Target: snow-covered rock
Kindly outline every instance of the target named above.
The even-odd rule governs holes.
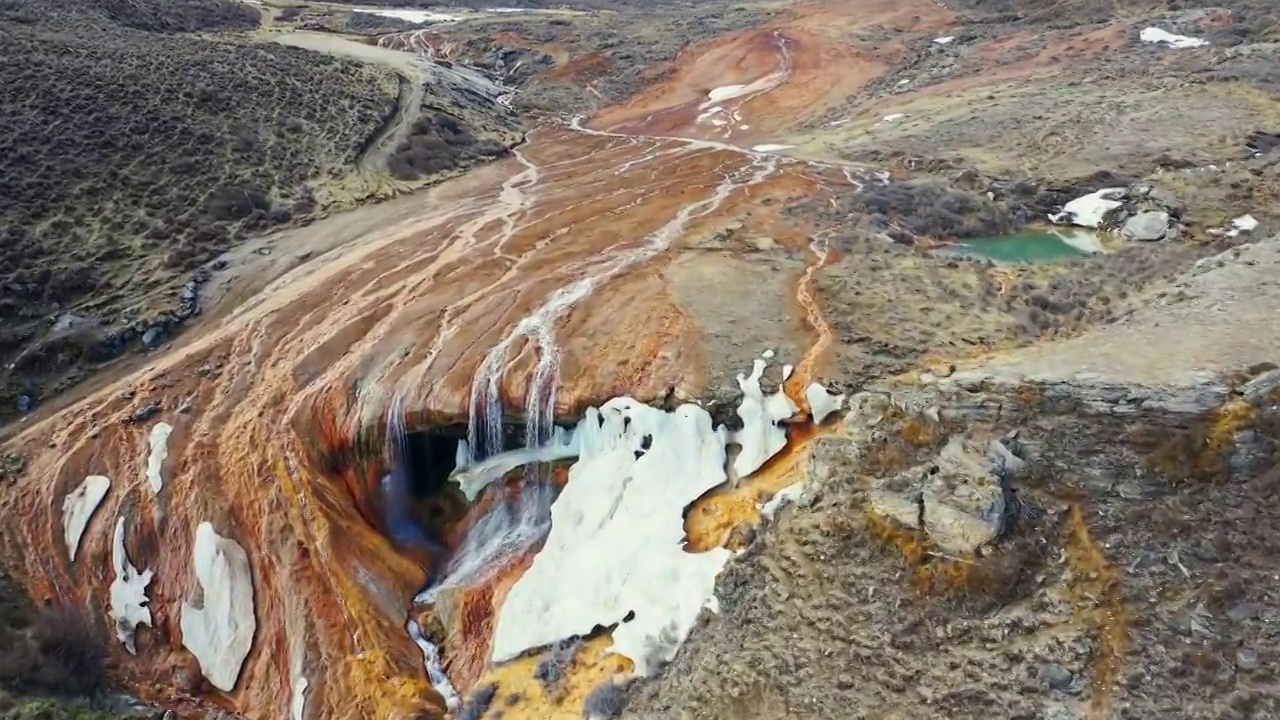
[[[779,510],[789,504],[803,502],[809,494],[809,486],[803,481],[791,485],[774,494],[771,498],[760,506],[760,516],[766,520],[773,520]]]
[[[70,560],[75,561],[81,539],[86,528],[110,487],[110,479],[100,475],[90,475],[81,484],[64,498],[63,513],[64,537]]]
[[[1105,188],[1072,200],[1065,204],[1060,212],[1048,216],[1050,221],[1059,224],[1071,224],[1083,227],[1099,228],[1108,212],[1121,206],[1126,188]]]
[[[233,540],[220,536],[209,522],[201,522],[197,528],[193,550],[193,567],[203,598],[201,607],[183,602],[180,622],[183,646],[195,656],[203,674],[213,686],[224,692],[230,692],[234,689],[244,662],[252,646],[256,625],[252,573],[246,552]]]

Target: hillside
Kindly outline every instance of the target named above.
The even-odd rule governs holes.
[[[387,194],[387,157],[402,155],[390,175],[417,183],[503,153],[520,137],[515,116],[489,102],[419,87],[393,68],[252,40],[260,11],[228,0],[80,0],[70,3],[5,2],[0,3],[0,71],[5,78],[0,97],[0,368],[0,418],[18,413],[75,382],[84,372],[129,350],[153,347],[177,332],[180,324],[199,312],[198,289],[209,273],[198,269],[248,236],[310,221],[323,212]],[[432,139],[387,149],[377,166],[361,161],[392,125],[419,117],[399,107],[405,99],[436,100],[436,128],[424,126],[407,135]],[[461,125],[444,115],[467,115]]]

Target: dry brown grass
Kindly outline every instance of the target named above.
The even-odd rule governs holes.
[[[63,697],[90,697],[102,694],[108,688],[106,660],[108,656],[107,644],[99,628],[93,626],[86,609],[62,606],[44,609],[26,616],[29,625],[18,627],[8,624],[0,627],[0,689],[13,694],[36,694]],[[17,592],[11,587],[6,585],[0,592]]]
[[[1184,429],[1142,427],[1130,432],[1129,440],[1143,451],[1147,467],[1158,476],[1171,483],[1195,482],[1214,483],[1226,482],[1230,475],[1230,458],[1237,448],[1235,439],[1238,432],[1277,424],[1268,421],[1258,409],[1242,399],[1234,399],[1216,409],[1209,418]]]

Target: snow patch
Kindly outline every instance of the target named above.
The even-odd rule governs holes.
[[[81,539],[89,522],[101,503],[110,487],[110,479],[100,475],[86,476],[84,481],[64,498],[63,511],[64,537],[70,560],[75,561]]]
[[[789,486],[776,493],[766,502],[759,507],[762,518],[771,521],[775,518],[777,511],[786,505],[802,501],[807,494],[807,485],[804,481]]]
[[[1207,46],[1209,42],[1203,39],[1174,34],[1159,28],[1149,27],[1140,31],[1140,41],[1149,44],[1163,44],[1175,48],[1191,48]]]
[[[203,675],[215,687],[224,692],[230,692],[234,689],[244,662],[251,648],[256,626],[251,566],[244,549],[233,540],[220,536],[209,522],[201,522],[197,527],[193,549],[193,568],[203,596],[203,606],[199,608],[184,602],[181,609],[180,625],[183,645],[196,657]]]
[[[1251,214],[1246,214],[1232,220],[1232,228],[1226,234],[1231,237],[1235,237],[1243,233],[1250,232],[1258,227],[1259,223]]]
[[[149,441],[150,450],[147,462],[146,475],[147,481],[153,492],[158,495],[162,489],[164,482],[161,472],[163,464],[168,456],[167,442],[173,430],[172,426],[167,423],[159,422],[152,429]]]
[[[833,395],[821,384],[814,382],[807,387],[805,393],[806,402],[809,406],[811,415],[815,423],[821,425],[832,414],[842,409],[845,401],[845,395],[841,394]]]
[[[1106,213],[1122,204],[1120,200],[1125,193],[1125,188],[1105,188],[1070,201],[1063,206],[1061,212],[1048,215],[1049,220],[1057,224],[1072,224],[1083,227],[1096,228],[1101,224]]]
[[[906,114],[902,113],[893,113],[883,117],[881,122],[895,122],[904,118]]]
[[[708,92],[707,97],[709,102],[716,103],[726,100],[732,99],[745,93],[748,85],[744,84],[734,84],[715,88]]]
[[[458,20],[456,16],[422,10],[385,8],[365,9],[353,9],[357,12],[398,19],[417,24],[448,22]]]
[[[934,38],[933,43],[940,45],[946,45],[951,43],[955,40],[955,36],[946,36],[942,37]]]
[[[752,152],[772,152],[784,150],[791,148],[795,146],[780,144],[761,144],[752,147]]]
[[[152,617],[148,607],[149,601],[145,591],[154,575],[152,570],[140,571],[130,563],[125,546],[125,518],[123,514],[118,520],[113,539],[112,561],[115,577],[109,589],[110,601],[109,613],[115,625],[117,639],[122,642],[129,653],[136,655],[136,626],[141,625],[152,626]]]

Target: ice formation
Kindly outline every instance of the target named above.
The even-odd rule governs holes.
[[[744,478],[759,469],[767,460],[785,447],[787,441],[785,428],[779,424],[781,420],[791,417],[798,408],[785,393],[781,384],[774,394],[765,396],[759,384],[767,364],[764,359],[757,359],[749,376],[738,375],[737,380],[744,396],[737,413],[743,422],[743,427],[732,434],[732,441],[740,445],[741,449],[734,461],[733,468],[736,478]],[[784,369],[784,381],[790,374],[790,367]]]
[[[1101,224],[1106,213],[1122,204],[1121,199],[1125,193],[1125,188],[1105,188],[1072,200],[1065,204],[1059,213],[1049,215],[1050,221],[1060,224],[1072,224],[1083,227],[1096,228]]]
[[[203,596],[202,608],[183,602],[180,623],[183,644],[196,658],[203,674],[213,686],[227,693],[234,689],[244,662],[251,648],[256,625],[251,568],[245,550],[233,540],[220,536],[209,522],[202,522],[197,527],[193,552],[194,571]]]
[[[160,421],[152,429],[149,441],[150,450],[147,462],[146,473],[147,481],[153,492],[157,494],[161,491],[164,481],[161,472],[163,464],[168,456],[167,442],[174,427],[166,423]]]
[[[90,475],[79,486],[65,497],[63,507],[64,536],[70,560],[75,561],[79,545],[86,527],[110,488],[110,479],[100,475]]]
[[[291,703],[291,720],[303,720],[305,711],[306,693],[309,683],[306,677],[299,677],[294,681]]]
[[[152,618],[148,607],[149,599],[146,594],[146,590],[154,574],[152,570],[141,572],[130,563],[125,546],[125,516],[118,518],[113,540],[112,561],[115,577],[109,589],[110,601],[110,615],[114,622],[118,640],[122,642],[129,653],[136,655],[136,627],[141,624],[151,626]]]
[[[552,462],[577,456],[577,450],[573,432],[556,426],[548,443],[539,446],[522,448],[496,454],[476,463],[465,466],[461,472],[455,472],[451,478],[458,483],[469,501],[473,501],[488,484],[501,478],[515,468],[537,462]]]
[[[690,403],[668,412],[627,397],[614,398],[598,408],[590,408],[572,432],[557,428],[543,444],[495,454],[456,471],[453,478],[473,500],[488,484],[521,465],[574,458],[566,487],[550,507],[550,529],[542,549],[509,593],[499,614],[492,642],[492,659],[500,663],[539,647],[616,623],[611,651],[630,658],[643,676],[671,659],[704,608],[717,609],[713,583],[731,553],[721,548],[693,555],[684,551],[684,510],[698,498],[730,479],[726,447],[731,441],[742,448],[732,463],[735,477],[750,475],[786,446],[786,430],[780,423],[798,410],[781,387],[767,397],[759,385],[768,362],[758,358],[750,375],[737,377],[744,396],[738,411],[743,427],[732,433],[714,426],[708,410]],[[418,596],[427,603],[444,587],[463,582],[503,555],[502,547],[528,544],[524,536],[538,529],[534,518],[520,520],[520,538],[507,526],[484,532],[485,516],[469,536],[486,546],[460,549],[445,581]],[[435,649],[411,623],[410,632],[423,650],[430,672]],[[783,382],[793,368],[783,366]],[[564,593],[569,584],[581,590]]]
[[[805,396],[813,421],[818,424],[822,424],[831,414],[840,410],[843,406],[846,397],[842,394],[833,395],[822,385],[815,382],[806,387]]]
[[[708,411],[688,403],[669,413],[624,397],[611,400],[599,409],[589,409],[577,433],[580,457],[570,470],[568,484],[552,507],[552,528],[544,546],[506,598],[493,636],[492,657],[497,662],[509,660],[528,650],[617,623],[611,650],[632,659],[639,675],[647,675],[672,658],[704,607],[716,610],[713,582],[731,554],[722,548],[694,555],[684,552],[683,510],[701,495],[726,481],[725,433],[714,428]]]

